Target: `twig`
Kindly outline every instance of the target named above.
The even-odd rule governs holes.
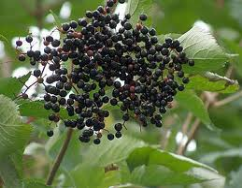
[[[197,117],[196,119],[191,127],[191,131],[189,132],[188,139],[184,145],[181,141],[181,143],[177,151],[177,154],[181,155],[185,155],[184,154],[187,148],[190,143],[194,138],[199,128],[200,124],[200,121]]]
[[[51,170],[48,176],[46,183],[46,185],[52,185],[53,181],[58,170],[65,154],[66,152],[71,139],[73,131],[73,129],[69,128],[67,132],[66,138],[58,155],[56,158],[52,168],[51,169]]]
[[[183,141],[185,137],[185,135],[187,135],[189,124],[190,126],[193,116],[194,115],[190,112],[189,112],[182,126],[182,137],[180,145],[178,146],[177,153],[180,154],[181,152],[181,150],[183,146]]]
[[[183,125],[182,126],[182,131],[183,135],[186,135],[188,128],[188,127],[191,122],[193,117],[192,113],[188,113],[188,114],[185,120]]]
[[[10,77],[11,76],[12,62],[14,61],[9,60],[9,59],[7,56],[3,58],[5,59],[3,64],[2,62],[0,65],[1,72],[3,77]],[[5,63],[6,62],[8,63]]]
[[[234,69],[234,67],[232,66],[230,66],[227,71],[226,73],[226,77],[229,78],[232,76]]]
[[[186,151],[188,146],[190,143],[195,137],[200,125],[200,121],[201,122],[199,118],[196,118],[194,122],[191,127],[191,129],[188,135],[188,139],[184,145],[183,142],[181,142],[178,148],[176,153],[180,155],[184,155],[185,151]],[[210,97],[206,97],[205,107],[208,108],[213,102],[207,99]],[[201,96],[202,98],[206,96],[207,94],[208,96],[208,92],[205,96],[205,94],[204,92]]]
[[[242,97],[242,91],[238,92],[237,93],[226,98],[220,101],[215,102],[213,105],[215,107],[219,107],[227,104],[236,100],[241,97]]]

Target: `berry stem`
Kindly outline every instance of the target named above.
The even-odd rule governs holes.
[[[46,185],[52,185],[53,181],[58,170],[62,161],[67,150],[72,136],[73,130],[74,129],[69,128],[67,132],[66,138],[59,153],[56,158],[54,163],[47,178]]]

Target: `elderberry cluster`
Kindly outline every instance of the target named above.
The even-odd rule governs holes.
[[[117,3],[124,3],[126,0],[108,0],[104,7],[100,6],[94,11],[86,11],[85,17],[64,24],[58,29],[64,37],[60,40],[55,39],[50,35],[45,37],[44,42],[45,47],[43,52],[32,50],[32,45],[33,39],[31,35],[27,36],[26,40],[30,45],[30,49],[25,53],[19,54],[18,61],[25,61],[28,56],[31,65],[38,65],[38,69],[33,71],[33,75],[37,78],[37,82],[44,85],[45,92],[44,99],[45,103],[44,108],[53,112],[49,115],[49,120],[56,123],[63,120],[65,126],[75,129],[82,130],[79,138],[81,142],[89,142],[93,136],[93,142],[98,145],[104,131],[108,131],[107,138],[110,140],[121,137],[123,128],[129,128],[126,122],[132,118],[138,121],[141,125],[145,127],[149,124],[153,124],[157,127],[162,127],[162,116],[170,106],[177,92],[184,90],[184,84],[189,83],[189,78],[185,76],[182,67],[185,63],[193,67],[194,61],[187,58],[178,40],[174,40],[167,38],[163,44],[159,43],[155,29],[146,27],[144,23],[148,17],[144,14],[140,15],[137,25],[133,26],[129,21],[131,18],[130,14],[125,15],[125,19],[121,21],[118,14],[113,13]],[[104,105],[117,106],[122,112],[122,122],[114,125],[115,133],[106,129],[105,120],[109,115],[109,111],[104,109]],[[63,119],[59,113],[63,107],[72,118],[68,119]],[[45,77],[44,73],[47,68],[52,74]],[[17,47],[22,45],[22,41],[16,41]],[[52,136],[54,131],[47,131],[48,136]]]

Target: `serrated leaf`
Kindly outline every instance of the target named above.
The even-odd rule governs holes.
[[[9,99],[9,98],[5,97],[2,95],[0,95],[0,106],[3,106],[0,110],[0,158],[7,157],[5,156],[9,155],[17,150],[21,149],[26,143],[29,138],[31,131],[31,126],[29,125],[25,125],[21,124],[19,115],[16,104]]]
[[[171,170],[175,172],[180,173],[188,171],[192,169],[193,168],[202,168],[207,169],[211,171],[215,171],[213,169],[203,164],[188,158],[164,151],[150,147],[141,147],[143,148],[138,148],[133,151],[129,156],[127,159],[127,163],[131,171],[135,169],[137,167],[143,165],[160,165],[170,169]]]
[[[239,90],[239,85],[237,81],[236,80],[232,80],[226,77],[223,77],[219,75],[212,73],[208,72],[203,75],[197,75],[189,77],[190,81],[186,88],[190,89],[194,89],[200,91],[209,91],[223,93],[233,93]]]
[[[40,100],[36,100],[38,101],[26,102],[24,103],[19,106],[20,114],[23,116],[29,116],[37,118],[48,118],[48,116],[52,113],[53,113],[50,109],[49,111],[45,109],[44,108],[44,101]],[[71,116],[73,117],[68,116],[68,115],[67,111],[63,108],[62,107],[59,113],[61,118],[62,117],[64,119],[69,119],[76,118],[76,116]]]
[[[218,131],[218,128],[215,127],[212,122],[209,116],[209,114],[202,100],[191,90],[186,90],[182,92],[180,92],[178,93],[175,98],[181,106],[191,112],[197,117],[211,130]]]
[[[203,182],[204,180],[202,177],[196,176],[191,175],[193,174],[179,173],[172,171],[165,167],[157,165],[153,165],[145,166],[144,165],[138,167],[131,173],[130,182],[137,185],[146,186],[158,186],[179,185],[186,185]]]
[[[0,90],[0,94],[2,94],[8,97],[13,98],[14,98],[20,93],[21,89],[24,85],[24,84],[29,78],[31,74],[32,73],[29,73],[19,78],[13,78],[15,77],[7,78],[1,78],[0,81],[0,86],[1,84]]]
[[[29,116],[39,118],[48,118],[48,114],[49,116],[51,112],[47,110],[44,109],[44,102],[42,101],[37,101],[29,102],[29,101],[24,103],[19,106],[20,114],[23,116]]]
[[[194,67],[184,66],[184,71],[188,73],[199,73],[213,70],[217,70],[221,68],[228,59],[225,53],[222,49],[217,43],[214,37],[209,32],[202,29],[198,27],[193,27],[192,29],[187,32],[178,39],[181,43],[188,58],[192,59],[196,62]]]
[[[1,177],[3,181],[4,187],[9,188],[15,188],[13,187],[23,188],[22,182],[21,181],[20,176],[17,171],[13,162],[10,157],[5,157],[0,160],[0,177]]]

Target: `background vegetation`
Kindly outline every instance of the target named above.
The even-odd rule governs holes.
[[[156,28],[160,41],[167,35],[180,40],[190,58],[195,59],[196,66],[187,70],[190,74],[190,82],[187,87],[186,91],[178,95],[172,109],[165,116],[163,129],[151,127],[141,130],[137,122],[130,122],[123,138],[113,142],[103,139],[99,146],[78,143],[78,134],[74,133],[67,152],[56,177],[52,187],[103,188],[112,187],[157,187],[178,188],[182,187],[195,188],[240,188],[242,181],[242,92],[239,88],[242,78],[242,0],[204,0],[200,1],[188,0],[128,0],[128,10],[133,16],[134,24],[138,15],[143,12],[147,13],[149,17],[148,24]],[[26,103],[21,100],[15,100],[15,94],[20,93],[25,81],[32,78],[29,63],[21,63],[16,60],[15,42],[18,37],[24,37],[30,32],[38,39],[50,33],[53,28],[63,22],[82,17],[86,10],[93,10],[99,5],[103,4],[103,0],[1,0],[0,5],[0,95],[0,187],[46,188],[45,181],[53,162],[61,147],[66,135],[66,131],[62,125],[55,128],[55,136],[49,139],[45,134],[49,127],[49,123],[46,118],[48,113],[40,108],[42,102],[35,102],[35,91],[29,91],[33,98]],[[111,110],[112,116],[106,121],[110,126],[120,119],[120,111]],[[212,36],[216,37],[217,43]]]

